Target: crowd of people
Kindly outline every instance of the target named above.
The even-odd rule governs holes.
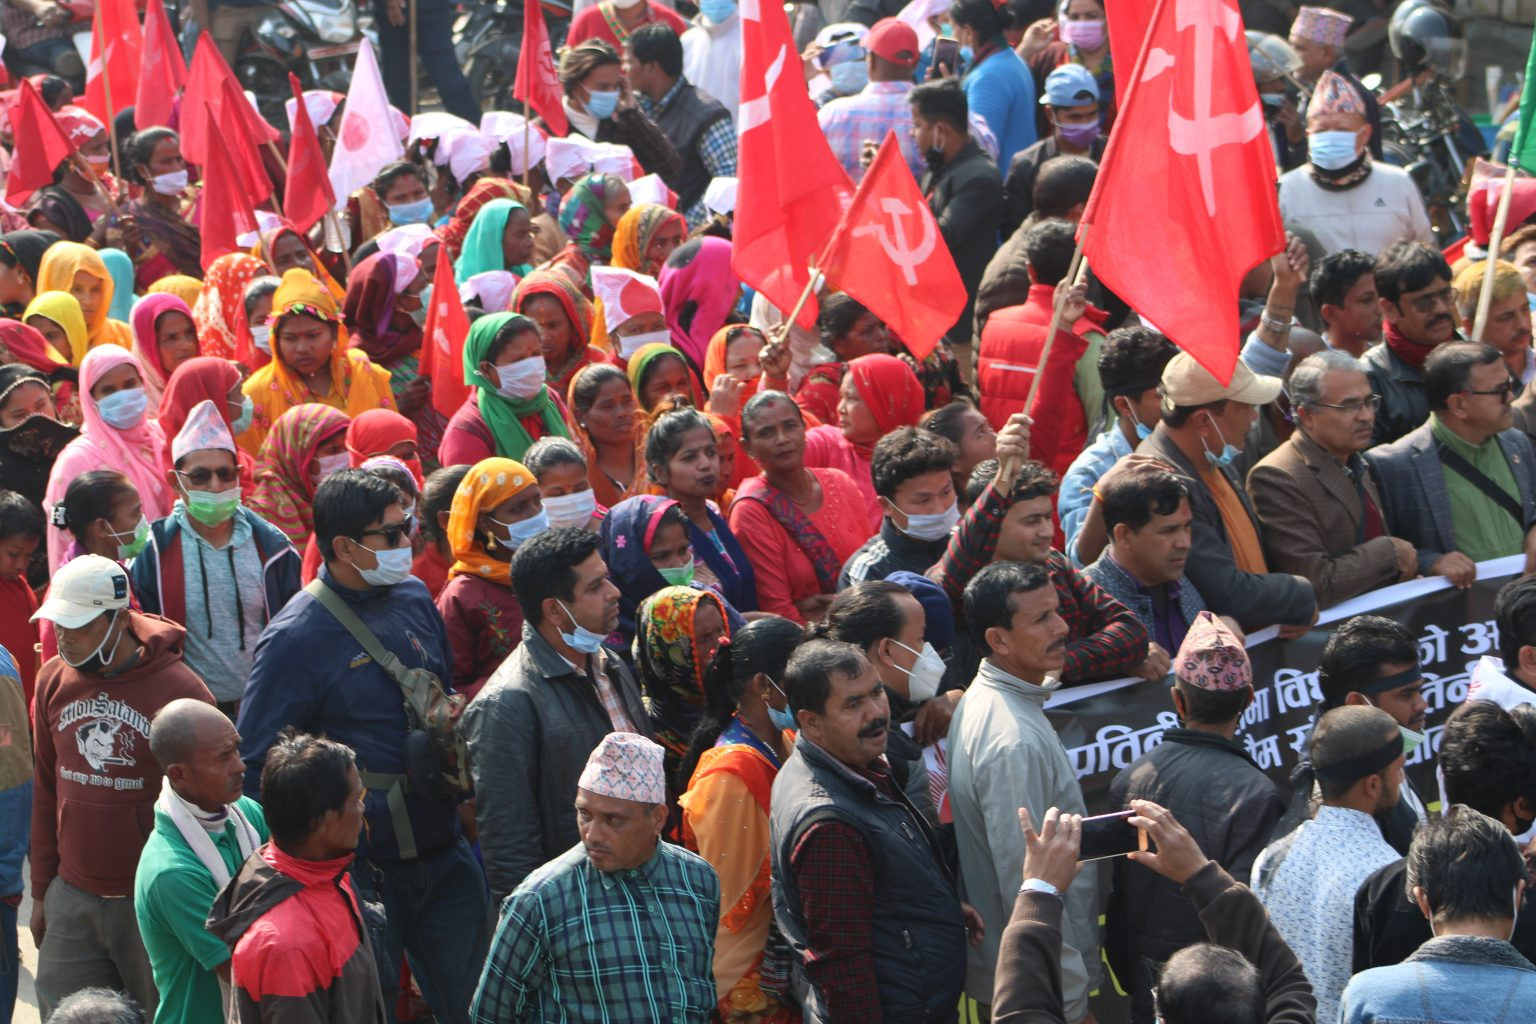
[[[732,258],[741,46],[735,0],[703,0],[691,22],[654,0],[603,0],[579,10],[557,60],[568,138],[519,126],[450,89],[450,110],[400,120],[406,153],[310,232],[265,209],[248,249],[201,263],[198,202],[176,124],[102,123],[48,79],[40,91],[78,151],[22,209],[0,210],[0,509],[0,1022],[15,1000],[20,899],[29,891],[39,1011],[54,1023],[399,1021],[1091,1022],[1090,995],[1122,991],[1136,1024],[1536,1020],[1536,912],[1526,905],[1536,794],[1536,225],[1513,226],[1498,253],[1474,243],[1444,255],[1410,176],[1380,161],[1380,109],[1344,57],[1349,14],[1309,6],[1255,51],[1288,243],[1243,278],[1236,370],[1223,382],[1074,263],[1075,233],[1118,111],[1103,1],[933,3],[916,19],[858,0],[800,55],[827,144],[855,181],[893,130],[967,290],[963,314],[923,358],[852,295],[821,289],[809,331],[739,279]],[[1294,639],[1343,601],[1417,577],[1473,587],[1481,564],[1515,555],[1526,569],[1497,596],[1496,642],[1438,736],[1439,794],[1419,790],[1403,768],[1427,732],[1419,640],[1395,620],[1358,614],[1333,626],[1321,656],[1314,724],[1289,787],[1262,771],[1238,733],[1259,691],[1245,638],[1269,626]],[[1165,684],[1176,725],[1112,781],[1115,826],[1140,839],[1101,865],[1081,781],[1045,705],[1074,686],[1127,678]],[[469,325],[460,337],[429,336],[428,312],[450,276]],[[345,111],[336,93],[302,97],[328,152]],[[244,7],[211,1],[192,10],[226,48]]]

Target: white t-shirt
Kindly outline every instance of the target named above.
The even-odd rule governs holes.
[[[1305,227],[1315,235],[1328,254],[1350,247],[1375,256],[1394,243],[1411,239],[1437,245],[1421,195],[1405,170],[1377,162],[1363,182],[1349,189],[1333,191],[1322,188],[1314,180],[1309,165],[1286,172],[1279,180],[1279,204],[1284,223]]]

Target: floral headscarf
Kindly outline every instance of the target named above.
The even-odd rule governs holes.
[[[292,227],[285,224],[264,231],[260,236],[259,241],[252,254],[261,258],[272,274],[278,275],[272,256],[277,240],[284,235],[292,235],[300,240],[308,254],[314,268],[314,274],[323,284],[335,303],[339,304],[344,300],[345,290],[333,277],[307,239]]]
[[[198,331],[201,351],[206,355],[238,360],[253,369],[258,366],[246,361],[256,352],[244,310],[244,292],[252,280],[269,272],[263,261],[247,253],[230,253],[219,257],[210,265],[204,286],[192,307],[193,319]]]
[[[475,530],[478,517],[537,483],[533,473],[520,463],[509,459],[494,457],[477,462],[463,478],[453,497],[447,530],[448,541],[455,560],[449,571],[450,576],[469,575],[511,586],[511,561],[493,557],[486,549],[486,538]]]
[[[496,199],[510,199],[526,207],[531,200],[529,192],[517,184],[505,178],[485,177],[476,182],[460,200],[455,208],[448,224],[438,231],[449,256],[457,261],[461,253],[465,238],[476,216],[484,205]]]
[[[611,265],[656,277],[663,268],[648,265],[645,255],[656,235],[665,228],[674,224],[682,226],[686,237],[686,222],[682,215],[662,205],[645,203],[632,206],[620,219],[614,230]]]
[[[703,679],[708,660],[700,656],[696,620],[700,607],[707,602],[718,608],[725,626],[725,636],[729,637],[730,621],[723,602],[713,591],[668,585],[645,599],[639,610],[639,626],[631,648],[657,739],[674,757],[685,755],[689,737],[708,704]]]
[[[566,273],[542,269],[531,272],[519,282],[512,295],[511,310],[522,314],[525,302],[535,296],[546,295],[556,298],[560,303],[571,325],[570,348],[564,365],[546,374],[546,379],[558,389],[586,359],[586,351],[592,332],[594,310],[592,305]]]
[[[59,242],[50,247],[45,254],[39,267],[38,292],[58,291],[72,294],[76,273],[83,271],[100,282],[102,290],[100,303],[94,314],[86,318],[87,349],[110,342],[127,349],[132,347],[131,332],[125,323],[110,319],[110,313],[117,286],[97,251],[84,244],[72,242]]]
[[[325,405],[310,403],[293,406],[277,418],[260,449],[255,488],[247,506],[281,531],[297,546],[302,548],[313,531],[313,502],[315,486],[311,481],[309,470],[316,451],[321,444],[347,429],[350,421],[344,413]]]
[[[74,367],[79,368],[86,353],[88,344],[85,320],[78,302],[68,291],[39,292],[21,315],[24,322],[37,315],[51,321],[63,330],[69,342],[71,351],[59,353]]]
[[[157,325],[160,317],[168,313],[179,312],[191,319],[191,310],[181,298],[171,293],[155,293],[144,297],[135,304],[131,317],[133,336],[133,352],[139,364],[152,414],[156,414],[169,376],[160,357],[157,335]]]
[[[615,175],[601,172],[593,172],[585,175],[574,184],[561,203],[559,219],[560,226],[586,258],[606,263],[611,260],[615,226],[608,223],[604,210],[607,199],[619,189],[628,189],[623,180]]]
[[[484,204],[476,215],[464,239],[461,252],[455,264],[455,282],[460,285],[476,274],[494,270],[505,270],[521,276],[526,275],[531,268],[526,264],[506,266],[503,245],[503,238],[508,220],[515,211],[527,209],[521,203],[505,198],[492,200]]]

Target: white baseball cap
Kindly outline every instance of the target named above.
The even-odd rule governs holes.
[[[41,618],[67,629],[81,628],[103,613],[129,607],[130,590],[127,572],[117,562],[99,555],[85,554],[67,563],[52,578],[46,600],[30,620],[34,622]]]

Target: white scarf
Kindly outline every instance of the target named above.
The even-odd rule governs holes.
[[[156,804],[157,808],[168,815],[193,853],[212,875],[216,889],[222,890],[232,878],[230,872],[207,831],[190,810],[186,802],[175,793],[168,778],[163,776],[161,792]],[[235,835],[241,863],[261,845],[260,835],[236,805],[225,805],[229,820],[235,824]]]

